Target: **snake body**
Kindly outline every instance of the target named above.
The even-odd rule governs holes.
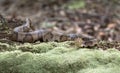
[[[11,40],[21,42],[30,42],[31,43],[37,41],[41,41],[45,42],[50,41],[61,41],[74,40],[79,37],[77,36],[79,35],[73,34],[65,34],[67,35],[63,34],[57,34],[53,33],[50,31],[43,29],[35,30],[33,26],[31,26],[31,23],[29,19],[26,19],[26,23],[21,26],[19,26],[13,29],[12,36],[10,38]]]

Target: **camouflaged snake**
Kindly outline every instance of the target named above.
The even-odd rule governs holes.
[[[31,22],[30,19],[26,18],[26,23],[21,26],[19,26],[13,29],[12,36],[9,38],[14,41],[23,42],[23,43],[26,42],[32,43],[36,41],[46,42],[53,41],[59,41],[57,42],[61,41],[59,42],[64,41],[71,41],[75,40],[79,38],[84,38],[84,37],[88,39],[91,37],[87,37],[75,34],[58,34],[60,33],[57,34],[53,33],[53,32],[46,29],[37,29],[37,30],[33,27],[35,26],[31,26]],[[81,43],[86,46],[86,45],[90,46],[96,44],[96,40],[95,42],[94,39],[92,40],[88,40]]]

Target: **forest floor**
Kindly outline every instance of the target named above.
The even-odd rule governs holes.
[[[120,71],[119,65],[120,59],[120,51],[119,53],[120,47],[120,15],[119,6],[116,1],[110,2],[105,2],[101,0],[92,1],[88,0],[83,1],[79,0],[75,2],[67,0],[57,0],[50,1],[38,0],[34,1],[24,0],[21,1],[17,0],[1,0],[0,3],[0,14],[1,12],[0,21],[0,73],[119,73]],[[83,33],[93,37],[99,40],[101,40],[95,46],[91,47],[82,47],[78,45],[73,41],[57,42],[45,42],[25,43],[21,43],[9,40],[8,39],[9,33],[16,27],[21,25],[26,22],[25,21],[26,18],[30,18],[32,22],[32,24],[35,24],[36,28],[47,28],[59,31],[62,31],[70,33]],[[4,19],[1,17],[3,15]]]

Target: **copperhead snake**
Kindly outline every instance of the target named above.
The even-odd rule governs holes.
[[[59,34],[51,33],[53,32],[46,29],[45,31],[45,29],[41,29],[37,30],[34,28],[35,27],[31,25],[31,23],[30,19],[26,18],[26,23],[21,26],[19,26],[13,29],[12,35],[11,35],[10,39],[14,41],[23,42],[23,43],[26,42],[32,43],[36,41],[46,42],[51,41],[59,41],[57,42],[61,41],[59,42],[66,41],[73,41],[78,39],[79,38],[85,38],[83,36],[75,34]],[[87,44],[91,45],[92,44],[93,46],[94,42],[93,40],[89,40],[88,42],[87,40]],[[86,42],[83,43],[86,44]],[[87,38],[89,38],[88,36]]]

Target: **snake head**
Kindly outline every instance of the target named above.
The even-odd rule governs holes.
[[[26,18],[26,23],[25,24],[26,26],[34,31],[35,29],[36,28],[32,25],[32,21],[28,18]]]

